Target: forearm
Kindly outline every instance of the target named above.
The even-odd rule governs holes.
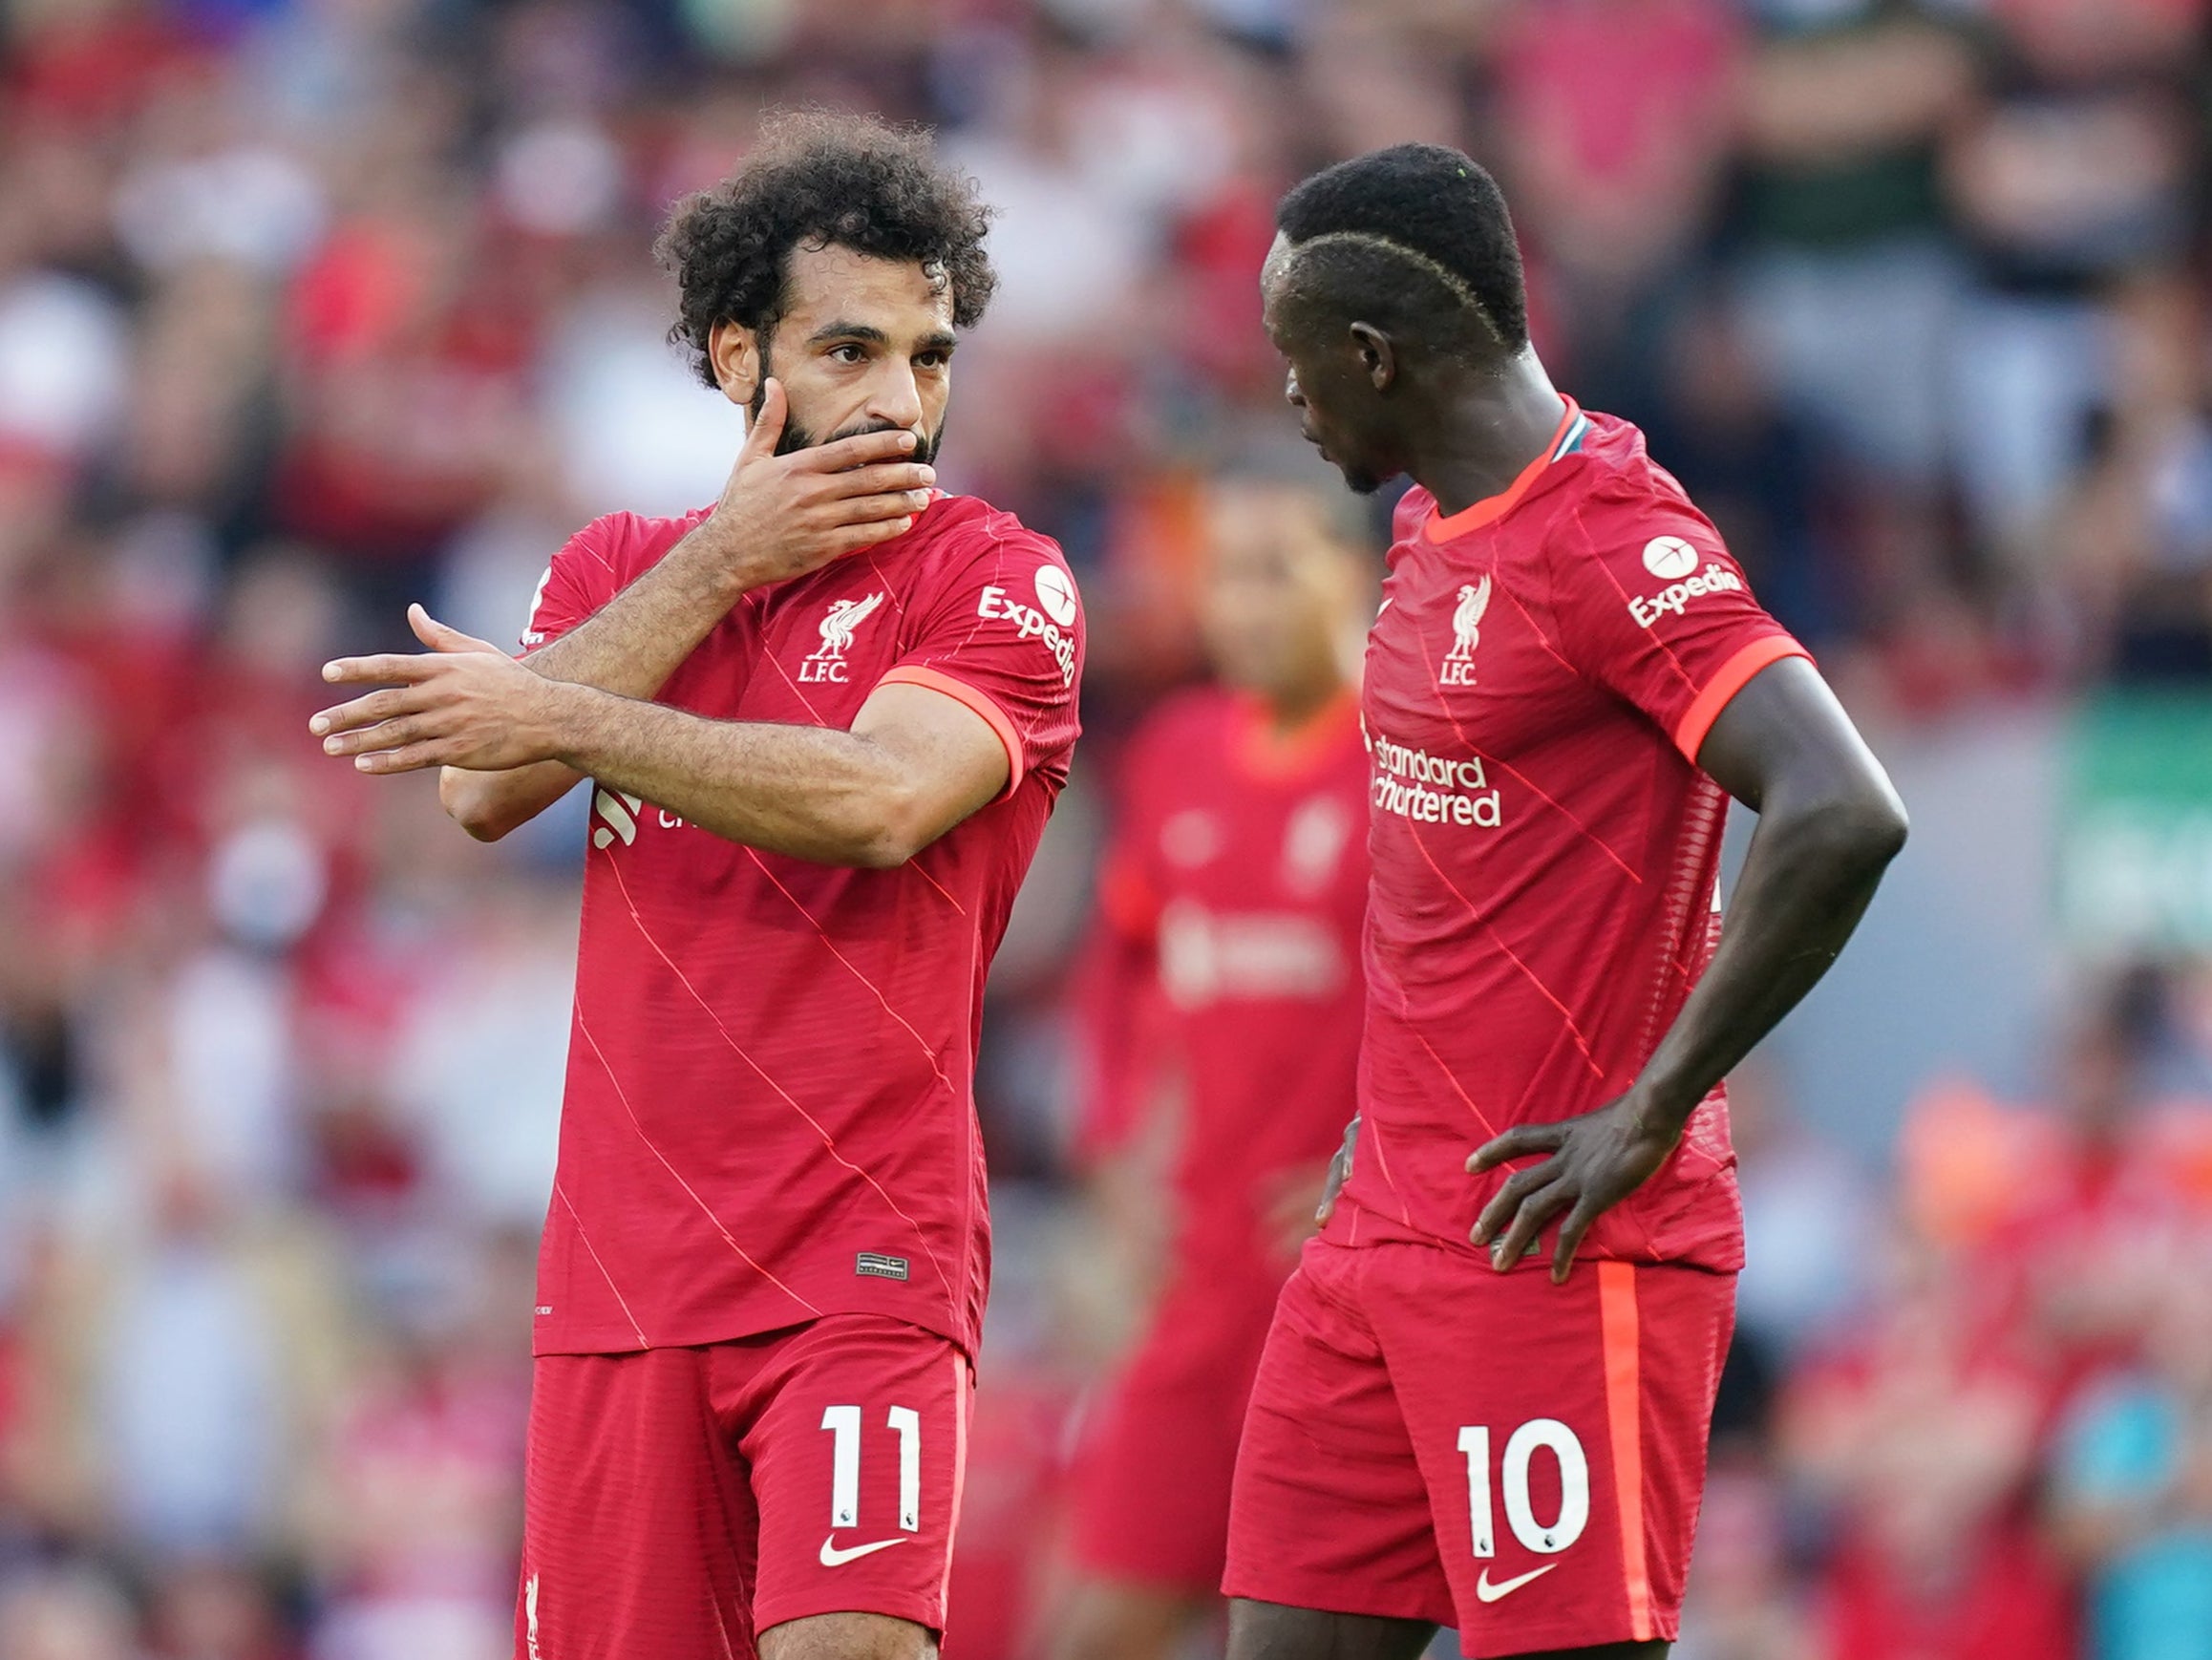
[[[746,582],[715,519],[711,518],[691,531],[593,616],[524,659],[532,669],[549,679],[589,686],[627,698],[650,699],[747,591]]]
[[[552,805],[579,782],[582,775],[557,762],[548,761],[495,772],[446,766],[440,769],[438,791],[442,810],[473,837],[487,842],[499,841]]]
[[[636,795],[707,831],[735,842],[825,863],[874,867],[900,864],[914,851],[906,771],[881,745],[852,733],[808,726],[713,721],[677,710],[580,687],[564,700],[556,749],[559,761],[608,787]]]
[[[653,697],[745,591],[710,517],[590,619],[524,659],[533,670],[550,679],[587,686],[626,697],[645,700]],[[446,812],[479,841],[497,841],[548,807],[580,780],[578,770],[551,761],[497,773],[448,767],[441,770],[439,796]]]
[[[1819,981],[1852,934],[1904,837],[1903,817],[1879,802],[1810,803],[1800,808],[1770,800],[1752,841],[1715,955],[1636,1082],[1643,1112],[1677,1132],[1698,1103]]]

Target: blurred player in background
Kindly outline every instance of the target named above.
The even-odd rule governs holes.
[[[588,777],[596,785],[560,1164],[540,1265],[517,1660],[906,1660],[935,1652],[963,1470],[974,1356],[989,1271],[983,1161],[970,1089],[986,972],[1070,761],[1082,646],[1078,600],[1057,547],[1000,511],[930,489],[957,337],[991,294],[984,209],[918,138],[855,117],[784,117],[728,181],[679,205],[661,245],[681,292],[678,329],[705,381],[755,416],[720,501],[674,521],[616,514],[586,526],[555,558],[535,600],[521,662],[414,613],[430,655],[348,659],[326,671],[334,682],[399,682],[315,718],[328,749],[376,774],[443,764],[447,808],[478,836],[499,837]]]
[[[1882,772],[1799,647],[1755,603],[1717,534],[1624,421],[1581,411],[1554,389],[1530,346],[1516,236],[1495,182],[1456,150],[1405,144],[1329,168],[1286,196],[1263,280],[1267,332],[1291,365],[1287,393],[1308,436],[1360,492],[1410,473],[1361,693],[1374,773],[1359,1124],[1342,1191],[1282,1296],[1255,1384],[1237,1471],[1228,1554],[1232,1660],[1388,1660],[1417,1655],[1443,1623],[1478,1655],[1660,1656],[1676,1633],[1716,1379],[1730,1333],[1742,1226],[1720,1080],[1834,962],[1904,837],[1904,815]],[[1717,947],[1719,851],[1729,794],[1760,814]]]
[[[1075,1470],[1074,1589],[1058,1649],[1065,1660],[1145,1660],[1174,1651],[1191,1625],[1217,1607],[1237,1437],[1275,1297],[1312,1222],[1320,1173],[1351,1117],[1360,1021],[1359,929],[1366,904],[1367,759],[1358,726],[1356,654],[1373,606],[1373,574],[1348,506],[1303,485],[1238,481],[1215,492],[1200,614],[1220,684],[1172,699],[1137,734],[1124,768],[1121,816],[1102,873],[1099,926],[1086,974],[1087,1142],[1093,1160],[1124,1159],[1157,1113],[1174,1117],[1168,1257],[1145,1332],[1094,1417]]]

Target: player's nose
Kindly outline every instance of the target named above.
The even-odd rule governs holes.
[[[924,413],[919,387],[910,366],[900,361],[887,364],[872,389],[867,414],[871,418],[901,429],[919,430]]]
[[[1294,369],[1287,372],[1284,391],[1287,401],[1291,407],[1302,410],[1307,405]]]

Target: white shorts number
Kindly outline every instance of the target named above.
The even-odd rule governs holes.
[[[825,1408],[820,1429],[834,1433],[832,1484],[832,1529],[858,1526],[861,1411],[858,1405],[835,1405]],[[918,1532],[921,1482],[920,1415],[912,1408],[894,1406],[888,1410],[887,1424],[900,1437],[900,1527],[906,1532]]]
[[[1573,1545],[1587,1526],[1590,1504],[1588,1464],[1582,1444],[1569,1427],[1555,1418],[1539,1418],[1521,1425],[1506,1440],[1499,1473],[1506,1522],[1518,1543],[1538,1554],[1557,1554]],[[1473,1556],[1491,1559],[1496,1553],[1490,1462],[1491,1435],[1486,1426],[1462,1426],[1457,1433],[1457,1448],[1466,1458]],[[1539,1448],[1550,1451],[1559,1464],[1561,1494],[1560,1514],[1548,1526],[1536,1520],[1531,1495],[1529,1464]]]

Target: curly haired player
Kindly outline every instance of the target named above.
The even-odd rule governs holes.
[[[395,684],[314,717],[326,749],[376,775],[440,765],[447,810],[479,838],[497,839],[589,777],[594,802],[560,1162],[540,1264],[517,1660],[909,1660],[937,1651],[989,1256],[972,1076],[986,971],[1069,765],[1083,637],[1078,599],[1057,547],[1001,511],[932,489],[957,338],[990,297],[985,209],[917,137],[855,117],[783,117],[730,181],[679,205],[660,246],[682,293],[677,329],[706,382],[755,417],[719,501],[673,521],[615,514],[587,525],[555,556],[532,606],[521,661],[413,612],[428,654],[345,659],[325,670],[332,682]]]

